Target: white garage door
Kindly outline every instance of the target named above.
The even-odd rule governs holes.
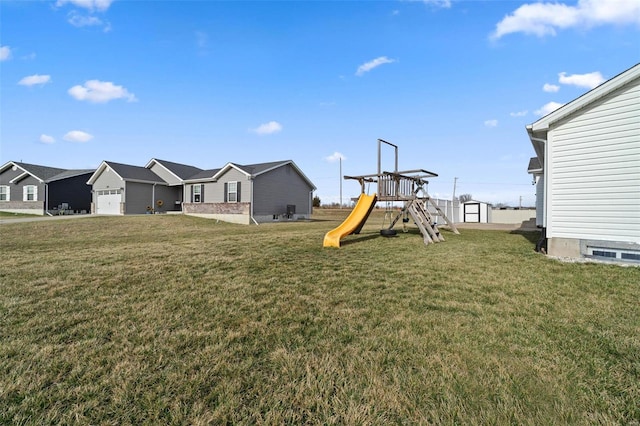
[[[120,215],[120,207],[122,196],[119,190],[114,190],[108,191],[98,191],[97,197],[96,212],[97,214],[114,215]]]

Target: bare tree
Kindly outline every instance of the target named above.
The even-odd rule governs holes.
[[[461,194],[458,198],[460,203],[464,203],[472,200],[472,195],[467,193],[468,194]]]

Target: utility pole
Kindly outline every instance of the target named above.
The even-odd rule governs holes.
[[[522,196],[520,196],[519,199],[519,207],[521,210],[522,206]]]
[[[339,175],[340,187],[340,210],[342,207],[342,201],[343,203],[342,192],[342,156],[340,156],[339,159],[339,169],[340,177]]]
[[[456,185],[458,177],[454,177],[454,182],[452,200],[452,210],[451,214],[452,222],[454,223],[456,222],[455,217],[455,205],[456,195],[455,197],[456,189]]]

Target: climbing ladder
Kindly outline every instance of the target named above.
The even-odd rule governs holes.
[[[426,198],[421,198],[407,201],[403,211],[408,212],[423,236],[425,245],[444,241],[445,239],[439,231],[436,218],[441,216],[454,233],[459,234],[459,232],[453,223],[449,220],[445,214],[430,197]],[[400,213],[388,228],[391,230],[401,215]],[[425,205],[428,201],[435,210],[435,212],[431,212]]]
[[[456,227],[454,223],[450,221],[446,214],[444,213],[440,207],[435,203],[431,197],[428,197],[426,201],[431,204],[431,206],[435,209],[437,213],[431,213],[432,216],[442,217],[452,232],[459,235],[459,232]]]

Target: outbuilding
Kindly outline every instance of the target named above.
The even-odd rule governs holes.
[[[491,223],[491,205],[485,202],[474,200],[469,200],[460,204],[459,213],[459,221],[466,223]]]

